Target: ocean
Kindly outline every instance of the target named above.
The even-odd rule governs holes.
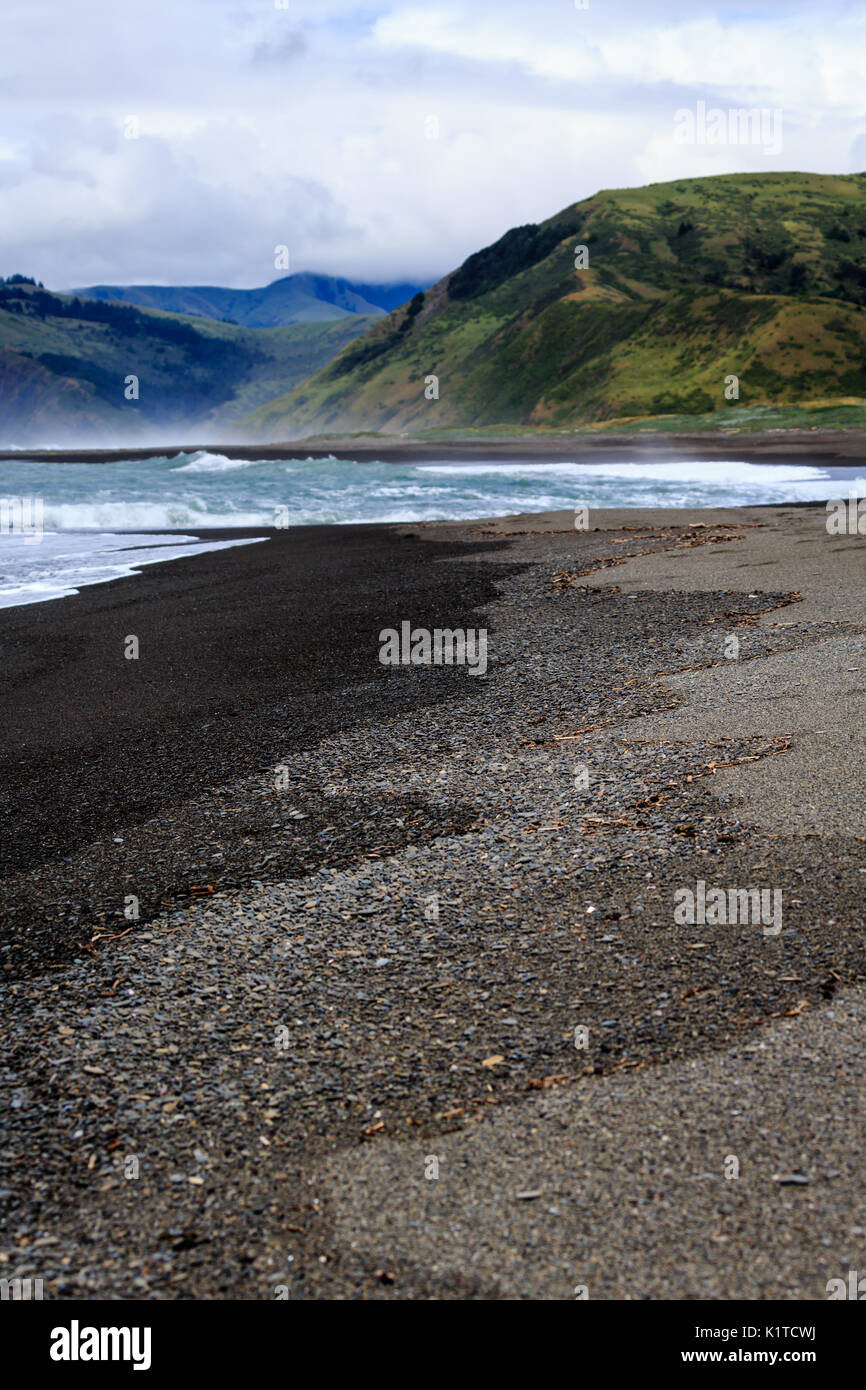
[[[346,458],[235,461],[218,453],[199,452],[103,464],[49,463],[22,458],[0,463],[0,507],[8,499],[0,523],[0,608],[72,595],[83,586],[134,573],[144,565],[248,541],[209,540],[188,533],[211,529],[327,524],[412,522],[474,518],[577,507],[707,507],[813,500],[866,492],[866,480],[846,470],[804,465],[674,461],[610,462],[433,462],[420,464],[362,463]],[[36,498],[42,513],[41,535],[17,534],[11,520],[17,498],[26,517]]]

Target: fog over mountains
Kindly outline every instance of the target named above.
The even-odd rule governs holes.
[[[261,288],[141,286],[94,286],[63,294],[47,290],[32,277],[15,274],[0,280],[0,447],[47,447],[61,441],[75,445],[148,444],[196,434],[210,439],[221,434],[227,425],[286,392],[331,360],[345,346],[418,291],[414,284],[372,285],[312,273],[287,276]]]

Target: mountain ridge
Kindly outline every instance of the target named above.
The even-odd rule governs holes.
[[[271,327],[341,318],[352,314],[379,315],[390,313],[418,292],[418,284],[402,282],[387,285],[351,281],[347,278],[302,272],[280,278],[264,286],[247,289],[235,289],[216,286],[96,285],[66,291],[69,295],[91,300],[124,303],[143,308],[231,322],[242,327]]]
[[[738,401],[751,407],[866,398],[866,175],[765,174],[719,175],[596,193],[537,224],[513,228],[350,344],[317,374],[238,423],[251,439],[277,439],[312,433],[504,425],[572,427],[624,418],[735,412]]]
[[[0,284],[0,443],[29,448],[62,440],[69,444],[158,438],[166,432],[215,431],[311,374],[375,321],[370,315],[346,314],[332,319],[256,329],[117,303],[54,294],[20,276]]]

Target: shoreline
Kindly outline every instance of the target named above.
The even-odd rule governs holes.
[[[418,463],[426,461],[490,461],[521,459],[542,462],[572,458],[577,462],[599,462],[615,454],[620,462],[638,462],[661,455],[698,461],[723,461],[733,454],[745,461],[851,466],[866,463],[866,430],[805,430],[700,432],[693,434],[647,432],[645,440],[636,439],[634,434],[588,435],[504,435],[495,439],[470,436],[437,440],[370,436],[320,436],[274,444],[241,444],[234,442],[159,444],[145,447],[58,450],[40,449],[0,450],[0,461],[106,463],[205,451],[236,459],[280,460],[297,457],[319,459],[341,454],[360,462],[377,460],[396,463]]]
[[[568,512],[457,522],[298,528],[271,533],[271,543],[165,562],[62,600],[0,611],[8,710],[0,800],[8,847],[2,873],[2,1004],[13,1035],[29,1043],[3,1060],[15,1096],[0,1179],[19,1238],[4,1272],[44,1278],[47,1298],[272,1299],[292,1254],[292,1299],[570,1299],[579,1283],[595,1298],[823,1299],[825,1280],[860,1265],[852,1225],[863,1201],[860,1050],[866,995],[862,873],[866,807],[852,774],[866,751],[866,585],[860,536],[828,536],[822,505],[597,511],[583,533]],[[379,664],[378,633],[402,621],[488,630],[488,672]],[[756,925],[676,924],[674,892],[700,883],[780,891],[785,908],[777,936]],[[57,1117],[73,1106],[80,1135],[58,1137]],[[127,634],[139,636],[139,660],[123,659]],[[728,1154],[739,1157],[737,1184],[723,1174]],[[132,1154],[141,1172],[129,1183],[121,1165]],[[424,1178],[429,1155],[441,1165],[437,1184]]]

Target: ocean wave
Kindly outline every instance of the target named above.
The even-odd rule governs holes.
[[[0,465],[0,495],[43,498],[45,529],[68,533],[200,531],[235,528],[252,529],[307,525],[460,520],[568,509],[580,504],[595,508],[727,506],[817,500],[866,489],[864,479],[806,463],[750,463],[734,458],[710,462],[665,458],[624,462],[620,456],[585,464],[567,459],[537,463],[518,459],[496,462],[430,460],[417,464],[355,461],[338,457],[234,460],[209,449],[104,464],[8,462]]]
[[[172,465],[177,465],[179,459],[186,459],[180,466],[172,466],[171,473],[186,473],[215,474],[253,468],[266,468],[277,471],[287,471],[293,467],[341,464],[352,467],[360,466],[350,459],[338,459],[333,453],[319,459],[311,456],[275,460],[269,459],[238,459],[202,450],[189,456],[181,454],[171,460]]]
[[[738,460],[705,461],[681,460],[610,463],[594,462],[521,463],[473,462],[425,463],[417,465],[419,471],[436,475],[518,477],[529,481],[537,477],[564,477],[578,479],[640,479],[650,486],[655,482],[685,482],[702,485],[771,484],[825,479],[827,475],[823,469],[808,465],[754,464]]]
[[[198,529],[269,527],[274,525],[275,507],[263,507],[247,511],[233,509],[230,504],[212,512],[201,500],[157,500],[145,502],[121,501],[53,503],[46,501],[44,515],[46,528],[68,532],[94,530],[110,532],[129,531],[168,531],[187,528]]]
[[[201,451],[189,457],[189,461],[178,467],[173,467],[171,471],[175,473],[218,473],[247,468],[255,465],[256,460],[233,459],[224,455],[212,454],[206,451]]]

